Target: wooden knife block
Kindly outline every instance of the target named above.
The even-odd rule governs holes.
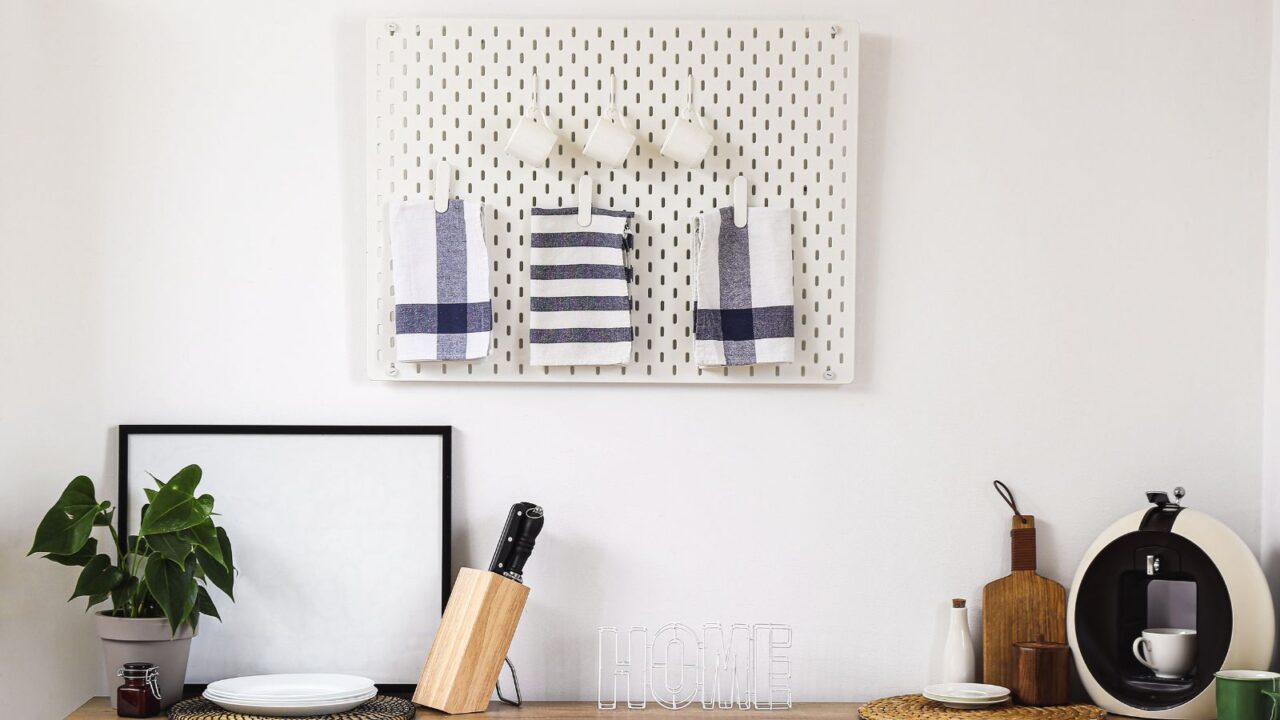
[[[486,711],[529,592],[526,586],[491,572],[461,568],[413,697],[413,702],[451,714]]]

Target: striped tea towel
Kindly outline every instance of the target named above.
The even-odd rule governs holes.
[[[627,254],[630,249],[629,226],[633,212],[593,208],[591,224],[584,228],[578,224],[577,208],[531,209],[530,363],[534,365],[610,365],[627,363],[630,359],[633,331],[630,318],[629,269]]]
[[[483,358],[488,354],[491,343],[492,314],[487,251],[484,241],[480,203],[451,199],[445,212],[437,213],[431,200],[418,200],[393,205],[390,210],[396,333],[395,343],[397,361],[405,362],[456,360]]]
[[[695,360],[698,366],[729,366],[791,362],[794,357],[794,312],[792,244],[789,209],[750,207],[747,226],[739,229],[734,223],[732,207],[704,213],[699,217],[695,256]]]

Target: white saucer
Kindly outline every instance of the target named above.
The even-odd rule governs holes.
[[[923,695],[944,698],[949,701],[964,702],[980,702],[1007,699],[1011,693],[1009,689],[1001,686],[976,683],[941,683],[924,687]]]
[[[973,710],[999,706],[1011,701],[1007,698],[996,702],[972,703],[954,702],[938,700],[933,700],[948,708],[960,710]]]

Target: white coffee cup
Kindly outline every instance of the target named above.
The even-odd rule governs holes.
[[[1196,652],[1196,631],[1191,629],[1169,628],[1150,628],[1143,631],[1141,636],[1133,642],[1133,654],[1140,663],[1153,671],[1157,678],[1174,679],[1185,677],[1194,667]]]
[[[557,142],[557,134],[543,122],[532,116],[525,116],[520,119],[507,141],[504,151],[509,154],[528,164],[539,165],[545,162]]]
[[[636,136],[623,126],[616,112],[612,108],[598,119],[583,150],[584,154],[604,165],[618,167],[624,163],[636,142]]]
[[[660,150],[661,154],[683,164],[696,165],[701,163],[713,144],[713,136],[703,125],[700,117],[693,115],[697,122],[688,117],[678,118],[669,131]]]

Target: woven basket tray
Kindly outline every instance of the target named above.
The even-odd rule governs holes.
[[[369,701],[351,710],[342,713],[312,716],[307,716],[315,720],[409,720],[415,716],[415,706],[408,700],[382,695],[378,695]],[[229,712],[201,697],[197,697],[176,703],[168,711],[169,720],[280,720],[259,715],[251,715]]]
[[[1022,706],[1006,704],[990,708],[961,710],[948,708],[941,704],[927,699],[921,695],[903,695],[879,699],[862,705],[858,711],[864,720],[1105,720],[1107,713],[1099,707],[1084,704],[1041,707]]]

